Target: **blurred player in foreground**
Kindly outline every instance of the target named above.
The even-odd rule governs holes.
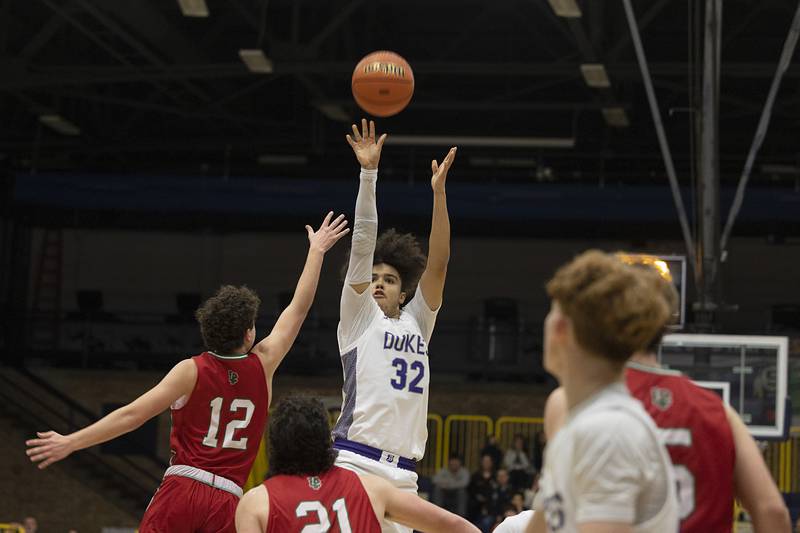
[[[682,533],[702,533],[731,532],[733,525],[733,504],[735,496],[749,513],[756,533],[788,533],[791,528],[789,512],[769,472],[757,446],[738,414],[715,394],[697,385],[679,372],[664,369],[659,365],[656,354],[664,332],[660,331],[645,349],[634,354],[627,366],[625,376],[630,393],[642,403],[657,425],[675,468]],[[567,403],[563,388],[558,388],[548,399],[545,411],[545,426],[550,438],[567,417]],[[643,276],[648,277],[652,287],[674,309],[679,299],[671,282],[653,268],[642,265],[637,267]]]
[[[49,430],[26,442],[30,459],[44,468],[76,451],[105,442],[135,429],[170,407],[172,420],[170,465],[161,484],[146,510],[139,529],[140,533],[161,532],[234,532],[234,512],[260,444],[267,421],[274,372],[292,345],[313,302],[325,253],[348,231],[342,215],[331,222],[331,211],[316,232],[306,225],[310,250],[291,302],[281,314],[269,335],[254,346],[256,336],[255,323],[260,299],[247,287],[224,286],[201,306],[196,313],[208,352],[179,362],[157,385],[137,399],[82,430],[65,436]]]
[[[464,519],[432,504],[415,495],[396,488],[387,481],[377,476],[357,474],[349,470],[334,466],[336,451],[332,449],[327,414],[320,401],[314,399],[294,397],[282,400],[272,413],[269,434],[270,474],[263,484],[250,490],[242,499],[236,511],[236,528],[238,533],[298,533],[302,532],[361,533],[377,533],[381,531],[380,519],[387,518],[411,528],[430,533],[477,533],[478,529]]]
[[[655,425],[638,401],[631,397],[623,381],[624,365],[633,353],[644,349],[665,327],[671,316],[670,307],[642,275],[612,256],[598,251],[588,251],[561,267],[546,286],[553,305],[545,321],[544,342],[544,365],[559,381],[564,390],[568,414],[563,427],[548,444],[533,517],[528,527],[528,532],[589,533],[660,533],[678,531],[678,511],[673,470],[666,450],[660,442]]]
[[[534,515],[534,510],[525,510],[516,515],[505,518],[493,531],[493,533],[525,533],[527,527]]]

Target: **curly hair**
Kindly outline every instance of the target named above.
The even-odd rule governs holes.
[[[564,314],[572,320],[576,339],[581,346],[600,356],[622,365],[635,352],[645,350],[654,339],[663,332],[671,317],[671,308],[660,292],[653,285],[652,277],[640,269],[626,265],[615,257],[597,250],[589,250],[560,268],[546,286],[549,297],[558,302]]]
[[[377,239],[373,257],[373,265],[386,264],[396,269],[400,277],[401,285],[401,291],[406,293],[405,303],[409,302],[413,296],[420,278],[427,264],[427,258],[415,236],[410,233],[400,233],[394,228],[390,228],[381,234]],[[342,281],[346,277],[348,262],[343,263],[341,271]],[[349,261],[350,250],[345,254]]]
[[[237,287],[230,285],[222,285],[216,294],[204,302],[195,313],[206,348],[210,351],[225,355],[233,354],[244,342],[246,331],[254,326],[260,303],[260,299],[255,292],[245,286]]]
[[[401,281],[401,291],[406,292],[406,302],[410,301],[413,296],[420,278],[427,264],[427,258],[414,235],[410,233],[398,233],[394,228],[390,228],[380,235],[377,240],[372,264],[388,264],[398,271]]]
[[[327,471],[333,466],[337,454],[332,447],[327,411],[318,399],[308,397],[292,396],[282,400],[270,414],[268,443],[270,468],[268,477],[279,475],[318,475]]]

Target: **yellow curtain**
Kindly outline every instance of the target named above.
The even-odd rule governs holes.
[[[267,439],[265,435],[260,443],[258,452],[245,485],[243,488],[245,492],[251,488],[257,486],[263,482],[268,471],[268,458],[266,446]]]

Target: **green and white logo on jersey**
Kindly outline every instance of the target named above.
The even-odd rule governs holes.
[[[322,487],[322,483],[319,477],[315,476],[312,476],[307,478],[309,486],[314,490],[318,490]]]
[[[672,404],[673,400],[672,393],[669,389],[656,387],[652,387],[651,390],[651,400],[652,404],[661,410],[666,411]]]

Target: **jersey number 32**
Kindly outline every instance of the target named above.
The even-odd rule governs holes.
[[[413,393],[422,394],[423,388],[419,386],[420,381],[424,378],[425,372],[425,365],[420,361],[413,361],[410,365],[411,376],[409,376],[409,364],[405,359],[398,357],[391,362],[396,371],[396,376],[390,380],[392,387],[398,390],[404,390],[408,385],[408,390]]]

